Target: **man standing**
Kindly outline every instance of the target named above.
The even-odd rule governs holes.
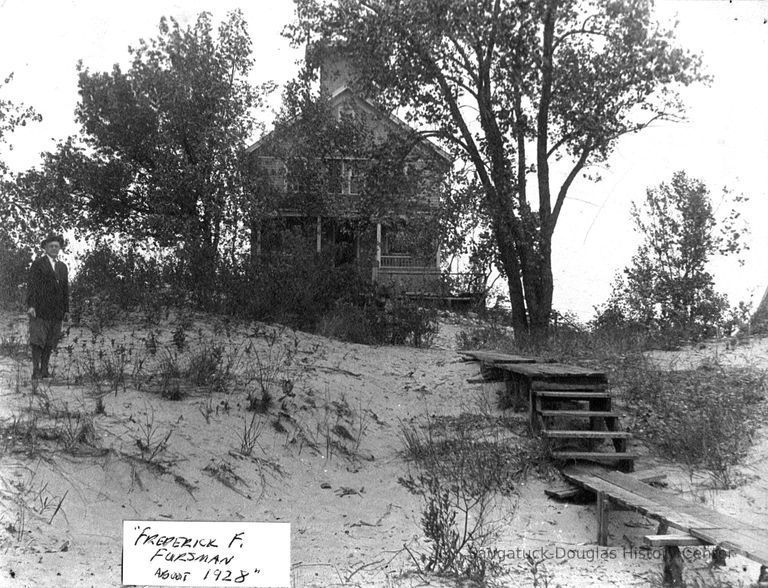
[[[68,320],[69,304],[68,271],[66,265],[58,260],[58,256],[65,243],[61,235],[51,235],[44,239],[41,244],[45,254],[37,258],[32,264],[29,272],[27,302],[29,318],[29,339],[33,360],[33,379],[49,377],[49,364],[50,356],[60,337],[62,321]]]

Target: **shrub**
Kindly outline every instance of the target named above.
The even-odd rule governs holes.
[[[490,323],[483,325],[479,325],[466,330],[461,330],[456,336],[457,349],[468,350],[504,350],[514,347],[514,339],[510,331],[504,326],[497,323]]]
[[[106,326],[117,311],[130,309],[147,304],[164,290],[164,269],[160,261],[144,257],[130,248],[116,248],[104,243],[99,243],[84,256],[81,266],[71,286],[72,319],[77,322],[93,323]]]
[[[9,357],[15,360],[21,360],[26,359],[29,355],[29,347],[27,338],[15,333],[11,333],[8,335],[0,334],[0,357]]]
[[[17,311],[24,309],[25,288],[27,277],[27,273],[31,258],[29,251],[17,248],[7,236],[0,232],[0,308]]]
[[[372,344],[375,339],[366,309],[359,306],[347,303],[341,303],[319,320],[316,331],[323,336],[360,344]]]
[[[404,298],[395,300],[389,309],[385,307],[383,315],[386,331],[377,335],[379,339],[392,344],[410,344],[416,347],[430,347],[438,333],[437,310],[418,306],[416,302]]]
[[[464,414],[458,417],[447,419],[432,418],[417,425],[404,425],[401,429],[405,458],[415,466],[415,470],[399,480],[409,491],[422,497],[423,505],[421,523],[429,551],[413,558],[422,571],[467,578],[474,581],[482,582],[501,571],[497,555],[488,547],[497,532],[489,518],[497,496],[514,494],[518,479],[526,473],[529,461],[528,448],[511,442],[508,432],[502,437],[496,421],[488,423],[484,416]],[[486,435],[477,434],[483,425],[490,427]]]
[[[339,304],[319,320],[317,330],[322,335],[361,344],[403,345],[407,344],[417,347],[428,347],[433,343],[439,329],[436,310],[418,306],[415,302],[402,298],[389,300],[384,306],[370,302],[361,306],[348,303]]]
[[[731,468],[743,459],[751,446],[753,435],[760,422],[754,406],[763,396],[765,374],[751,369],[726,369],[720,366],[706,366],[694,370],[664,371],[651,366],[646,360],[634,359],[622,371],[621,378],[626,389],[627,399],[635,414],[634,430],[656,453],[684,463],[690,468],[700,467],[708,470],[719,485],[729,488],[732,484]]]
[[[254,319],[281,322],[297,328],[314,328],[321,318],[340,303],[358,303],[370,288],[369,280],[356,263],[336,264],[332,252],[315,253],[314,232],[286,231],[281,234],[279,250],[265,253],[244,266],[246,270],[231,267],[222,269],[220,283],[227,288],[222,289],[225,309],[229,313],[247,316]]]

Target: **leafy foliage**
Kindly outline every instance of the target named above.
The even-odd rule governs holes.
[[[727,488],[733,484],[732,468],[746,457],[760,420],[757,404],[764,397],[765,373],[751,369],[726,369],[718,365],[706,366],[693,370],[665,371],[651,365],[646,361],[630,359],[619,374],[626,389],[627,400],[635,416],[634,431],[649,444],[652,450],[660,455],[683,463],[692,469],[699,467],[708,470],[717,484]]]
[[[183,27],[173,19],[161,19],[157,36],[129,49],[132,61],[126,72],[117,64],[108,72],[92,72],[82,63],[78,65],[80,100],[75,112],[82,133],[61,142],[56,151],[45,155],[41,167],[24,173],[16,182],[17,202],[29,201],[36,210],[50,210],[67,225],[89,235],[123,234],[137,240],[149,240],[162,246],[181,245],[179,252],[190,277],[188,283],[205,303],[223,249],[236,250],[241,241],[243,211],[249,207],[251,177],[241,156],[254,128],[253,109],[259,106],[264,88],[254,88],[247,79],[253,65],[250,38],[242,14],[235,10],[216,29],[209,14],[202,12],[191,26]]]
[[[405,109],[408,122],[421,123],[468,163],[483,194],[482,203],[498,256],[498,268],[507,278],[516,330],[542,333],[549,323],[552,300],[551,239],[570,187],[587,164],[605,160],[621,135],[641,130],[656,120],[674,118],[682,110],[674,88],[704,79],[699,70],[699,59],[674,45],[672,33],[655,24],[648,1],[597,0],[585,3],[574,0],[497,1],[449,0],[404,3],[393,0],[322,2],[318,0],[297,0],[297,22],[287,30],[295,44],[309,44],[319,60],[327,50],[348,54],[369,94],[391,107]],[[557,186],[550,174],[550,162],[564,159],[571,162]],[[534,178],[538,202],[533,201],[528,186],[529,175]]]
[[[727,302],[725,296],[717,292],[708,265],[712,256],[737,253],[743,248],[742,239],[745,229],[740,222],[738,212],[733,208],[721,222],[716,218],[707,188],[701,181],[689,177],[683,172],[677,172],[670,181],[648,191],[642,207],[633,206],[632,213],[636,231],[643,235],[643,239],[629,266],[615,284],[613,294],[597,320],[597,327],[606,326],[610,323],[639,325],[652,332],[673,334],[684,339],[711,335],[719,324],[726,318]],[[734,197],[735,205],[742,201],[743,197]]]
[[[25,283],[27,269],[30,259],[30,249],[41,231],[39,225],[41,221],[38,217],[31,223],[26,203],[15,198],[13,194],[13,176],[0,156],[0,219],[4,219],[0,225],[0,305],[13,307],[20,303],[22,298],[18,289]],[[4,148],[8,138],[17,128],[25,126],[29,122],[39,121],[41,117],[31,108],[16,104],[0,96],[0,148]],[[12,81],[13,74],[6,77],[0,85],[0,91]],[[7,144],[7,149],[12,149],[12,144]]]

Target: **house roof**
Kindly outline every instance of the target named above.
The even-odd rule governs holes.
[[[385,120],[398,129],[408,132],[414,132],[414,130],[405,122],[393,114],[385,113],[372,102],[355,94],[348,86],[343,86],[334,91],[330,98],[331,107],[337,107],[346,100],[351,99],[364,108],[380,117],[381,120]],[[453,163],[453,159],[449,153],[427,138],[422,138],[419,144],[422,147],[427,149],[440,159],[450,165]],[[267,143],[269,139],[273,134],[274,130],[263,136],[258,140],[246,148],[246,153],[252,153]],[[289,120],[289,125],[293,122]]]

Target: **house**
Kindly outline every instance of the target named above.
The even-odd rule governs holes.
[[[417,133],[404,122],[382,110],[356,90],[355,74],[348,60],[329,52],[324,56],[320,70],[321,95],[327,99],[327,114],[331,122],[325,136],[308,138],[299,130],[302,121],[291,120],[266,135],[248,148],[249,155],[263,173],[275,204],[252,229],[252,251],[261,256],[280,252],[285,231],[293,229],[307,233],[317,254],[329,254],[335,264],[356,263],[376,284],[393,286],[402,292],[438,295],[444,292],[441,276],[441,251],[435,238],[429,238],[425,229],[437,211],[441,183],[453,164],[449,154]],[[313,149],[306,147],[309,142],[315,142]]]

